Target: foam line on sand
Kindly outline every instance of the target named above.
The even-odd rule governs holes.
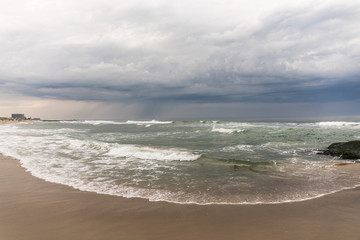
[[[66,186],[46,182],[32,176],[22,168],[16,159],[0,156],[0,240],[12,240],[85,239],[89,240],[96,239],[125,239],[129,240],[150,239],[158,240],[167,239],[204,239],[208,240],[217,239],[249,239],[253,240],[274,239],[328,239],[360,239],[360,188],[346,190],[320,198],[301,202],[272,205],[211,205],[207,206],[174,204],[162,202],[151,202],[141,199],[130,199],[79,191]]]

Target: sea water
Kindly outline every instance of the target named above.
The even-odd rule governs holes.
[[[80,190],[131,198],[135,197],[147,199],[151,201],[165,201],[186,204],[239,204],[280,203],[310,199],[360,185],[359,175],[343,171],[338,165],[340,159],[317,154],[319,149],[323,149],[334,142],[360,139],[360,122],[247,122],[225,121],[56,121],[50,122],[42,121],[0,125],[0,153],[17,158],[25,168],[36,177],[52,182],[67,185]]]

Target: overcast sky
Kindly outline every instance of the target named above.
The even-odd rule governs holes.
[[[249,117],[277,117],[360,115],[360,0],[307,1],[255,0],[250,1],[236,0],[184,0],[180,1],[160,0],[141,1],[89,0],[0,0],[0,116],[7,116],[14,112],[21,112],[29,116],[47,118],[78,118],[97,119],[102,118],[147,119]]]

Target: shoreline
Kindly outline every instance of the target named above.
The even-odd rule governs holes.
[[[27,120],[11,119],[0,119],[0,124],[16,123],[24,122],[28,122],[37,121],[39,120],[33,120],[31,119]]]
[[[164,202],[150,202],[144,199],[129,199],[120,197],[80,191],[67,186],[48,182],[33,176],[23,168],[18,160],[0,155],[0,239],[9,240],[74,239],[155,239],[159,240],[164,239],[272,239],[360,239],[360,231],[358,227],[360,220],[360,188],[345,190],[314,199],[298,202],[275,204],[243,205],[210,205],[180,204]],[[358,171],[359,167],[351,166],[340,166],[351,171]]]

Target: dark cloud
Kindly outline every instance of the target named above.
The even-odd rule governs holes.
[[[34,6],[25,3],[21,11],[16,12],[16,6],[11,4],[4,10],[0,46],[1,53],[0,84],[2,90],[47,99],[111,102],[158,104],[162,102],[171,104],[258,103],[298,103],[346,101],[359,101],[360,51],[360,27],[360,5],[349,1],[339,3],[328,1],[328,4],[309,3],[295,7],[281,7],[264,14],[255,14],[244,17],[237,13],[243,5],[235,2],[204,8],[194,8],[194,4],[200,7],[201,1],[168,4],[162,1],[157,1],[146,4],[135,2],[116,4],[110,0],[100,4],[96,1],[90,1],[84,7],[79,3],[65,2],[55,6],[46,4]]]

